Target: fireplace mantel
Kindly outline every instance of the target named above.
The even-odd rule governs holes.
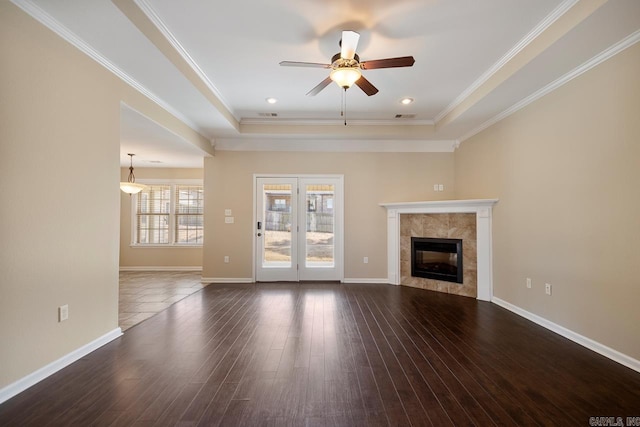
[[[400,214],[462,213],[476,213],[477,253],[477,299],[491,302],[492,292],[492,246],[491,229],[492,207],[499,199],[476,199],[474,200],[454,200],[384,203],[379,204],[387,209],[388,257],[388,280],[390,284],[399,285],[401,280],[400,273]]]

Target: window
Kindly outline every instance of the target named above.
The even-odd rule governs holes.
[[[203,209],[204,205],[203,186],[189,185],[191,186],[176,185],[176,205],[175,216],[176,214],[175,239],[176,243],[181,244],[202,244],[203,240]]]
[[[286,201],[286,199],[275,199],[274,201],[275,203],[273,211],[274,210],[279,211],[283,211],[287,210]]]
[[[202,184],[190,183],[145,183],[148,187],[133,197],[134,205],[132,223],[132,244],[142,246],[202,246],[204,230],[203,223],[204,193]]]

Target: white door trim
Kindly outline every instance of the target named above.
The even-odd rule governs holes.
[[[256,243],[256,253],[253,258],[261,264],[256,263],[256,281],[258,274],[262,275],[260,281],[270,282],[279,280],[297,282],[299,281],[299,251],[298,247],[299,241],[298,237],[299,205],[299,179],[295,177],[258,177],[255,182],[260,181],[254,200],[255,207],[256,221],[261,220],[262,226],[259,231],[254,223],[254,233],[262,237],[254,236],[254,242],[262,241],[263,244]],[[272,184],[289,186],[291,191],[290,194],[290,230],[289,234],[290,242],[290,258],[288,262],[280,263],[272,261],[268,262],[268,266],[264,265],[262,260],[265,255],[265,247],[267,236],[267,222],[265,200],[266,199],[263,184],[268,185]]]
[[[257,178],[298,178],[296,179],[319,178],[337,179],[336,195],[340,198],[341,209],[336,214],[336,237],[334,241],[335,247],[335,255],[336,269],[339,277],[334,280],[342,282],[344,278],[344,179],[344,175],[340,174],[271,174],[253,173],[253,208],[251,229],[252,243],[252,281],[256,282],[256,259],[257,248],[256,243],[255,230],[257,219]]]

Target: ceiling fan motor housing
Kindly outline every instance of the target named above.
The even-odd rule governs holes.
[[[338,68],[343,68],[347,67],[349,68],[356,67],[360,67],[359,60],[359,56],[355,53],[353,59],[343,59],[340,52],[336,53],[331,59],[331,67],[335,69]]]

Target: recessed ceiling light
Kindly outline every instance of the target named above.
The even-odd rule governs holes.
[[[409,98],[407,97],[400,100],[400,103],[404,105],[407,105],[413,102],[414,100],[413,98]]]
[[[266,102],[270,104],[274,104],[277,103],[278,100],[276,98],[270,97],[268,98],[266,98]]]

